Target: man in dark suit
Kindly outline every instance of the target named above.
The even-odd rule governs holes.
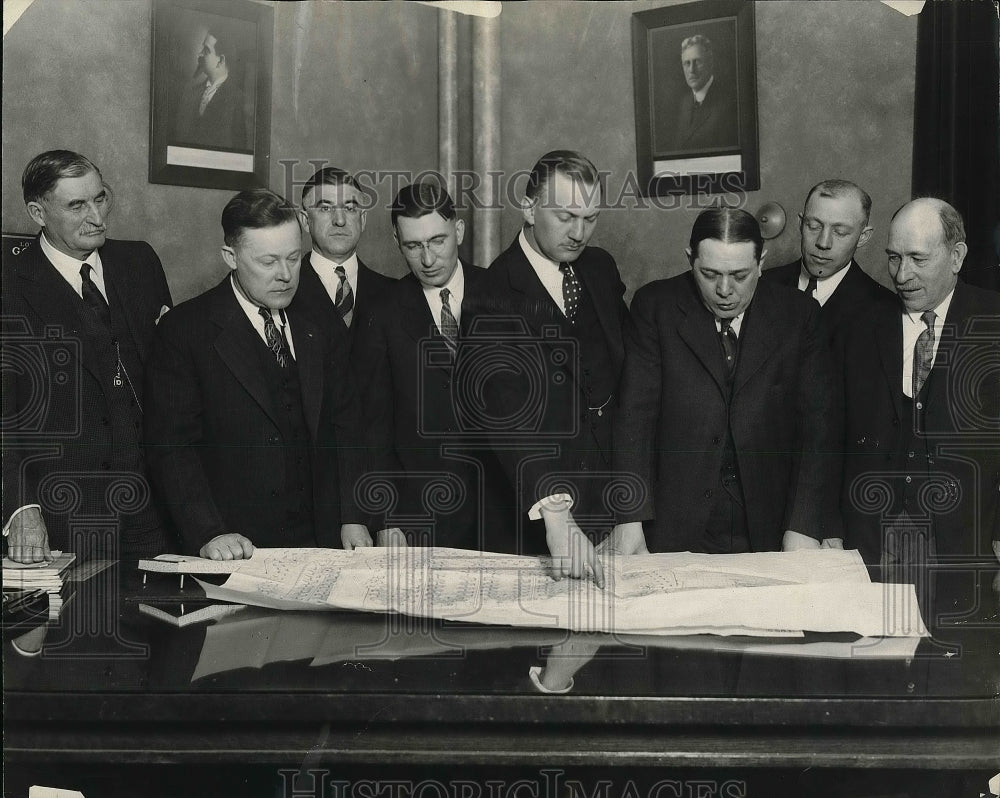
[[[550,151],[531,170],[522,207],[524,226],[510,247],[494,261],[487,273],[483,322],[466,339],[467,349],[484,331],[503,348],[476,347],[484,361],[469,373],[492,372],[483,387],[487,422],[495,437],[497,454],[516,489],[521,511],[544,523],[546,543],[553,556],[554,576],[582,577],[588,564],[602,585],[603,574],[592,545],[581,524],[596,536],[610,529],[614,516],[606,509],[612,446],[611,418],[617,403],[618,380],[623,360],[622,326],[628,311],[623,299],[624,287],[615,260],[602,249],[587,246],[596,226],[602,198],[599,174],[591,162],[575,151]],[[528,549],[535,548],[541,533],[535,526],[521,543]],[[494,357],[496,368],[488,367]]]
[[[835,454],[841,434],[841,413],[834,388],[833,363],[821,334],[818,306],[801,294],[773,284],[758,283],[764,246],[756,220],[745,211],[721,208],[702,211],[693,227],[687,254],[693,271],[646,285],[635,294],[626,331],[626,360],[621,389],[621,408],[616,431],[615,470],[638,475],[645,489],[645,501],[632,512],[623,513],[607,547],[626,554],[645,551],[644,522],[650,550],[731,553],[821,546],[821,540],[842,538],[837,503],[841,460]]]
[[[872,199],[864,190],[850,181],[831,179],[817,184],[808,193],[803,212],[799,215],[801,258],[789,264],[765,271],[762,276],[765,282],[772,281],[800,290],[813,297],[821,306],[821,316],[831,339],[841,331],[846,330],[857,316],[869,314],[872,304],[887,303],[894,307],[897,303],[893,293],[868,276],[854,259],[857,251],[868,243],[874,230],[869,224]]]
[[[300,217],[304,227],[311,235],[312,251],[303,258],[299,287],[293,305],[293,310],[304,314],[323,328],[332,324],[347,328],[352,347],[356,334],[355,318],[388,287],[396,281],[369,268],[357,256],[357,247],[366,222],[366,196],[355,178],[343,170],[333,167],[326,167],[316,171],[303,187]]]
[[[301,254],[301,233],[295,209],[277,194],[260,189],[239,193],[226,206],[221,217],[225,240],[222,255],[232,273],[213,289],[177,307],[159,323],[147,376],[146,443],[153,481],[180,530],[185,550],[212,559],[238,559],[250,556],[254,546],[331,546],[359,532],[352,525],[361,521],[354,503],[354,484],[362,471],[351,436],[356,432],[359,413],[346,362],[346,333],[337,339],[326,336],[305,317],[288,310],[298,283]]]
[[[39,238],[29,247],[3,263],[4,364],[3,375],[3,510],[9,555],[17,561],[35,562],[50,558],[50,546],[81,556],[137,558],[171,550],[171,539],[149,491],[141,445],[143,375],[156,322],[171,302],[161,263],[147,243],[106,239],[110,195],[96,166],[82,155],[60,149],[39,154],[27,165],[21,181],[28,214],[42,228]]]
[[[699,34],[684,39],[681,45],[681,62],[686,85],[690,91],[685,91],[677,104],[678,110],[674,130],[673,150],[695,150],[739,147],[739,138],[736,100],[731,88],[716,78],[713,46],[708,37]]]
[[[456,380],[462,326],[467,322],[462,308],[477,300],[485,282],[486,271],[459,260],[458,251],[466,230],[448,193],[435,183],[423,182],[402,187],[393,203],[391,213],[395,239],[411,271],[369,303],[357,317],[358,336],[352,355],[366,417],[366,443],[382,457],[382,470],[390,476],[397,499],[392,512],[412,544],[508,551],[513,524],[512,499],[504,496],[507,481],[482,437],[470,441],[465,435]]]
[[[227,150],[250,150],[251,135],[248,128],[242,87],[239,82],[239,75],[230,56],[235,51],[209,30],[204,38],[194,75],[194,83],[181,93],[177,108],[177,116],[174,129],[176,142],[196,147],[209,147]]]
[[[997,321],[1000,316],[1000,295],[962,282],[957,278],[967,252],[963,220],[954,208],[942,200],[927,198],[906,203],[891,219],[888,241],[888,269],[901,301],[894,308],[881,306],[855,323],[844,340],[842,358],[846,406],[845,465],[842,502],[847,532],[846,545],[859,549],[867,563],[891,570],[934,561],[937,557],[986,556],[1000,536],[996,523],[1000,493],[1000,437],[996,425],[1000,412],[1000,382],[996,379]]]

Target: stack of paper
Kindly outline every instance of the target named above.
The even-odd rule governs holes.
[[[4,590],[45,590],[49,595],[49,619],[57,619],[64,603],[63,588],[67,568],[76,560],[76,554],[53,551],[54,560],[50,562],[28,563],[18,563],[5,557],[2,562],[2,582]]]

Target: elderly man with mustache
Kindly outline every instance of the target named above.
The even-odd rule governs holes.
[[[42,229],[37,239],[3,262],[3,517],[8,556],[20,562],[39,562],[51,558],[50,548],[72,551],[80,557],[144,558],[171,549],[172,542],[148,486],[142,449],[143,375],[155,324],[172,302],[159,258],[147,242],[108,240],[107,230],[111,196],[98,168],[86,157],[64,149],[36,155],[23,172],[22,185],[28,216]],[[99,526],[78,524],[83,517],[103,519]]]

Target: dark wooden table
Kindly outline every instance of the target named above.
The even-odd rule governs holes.
[[[921,641],[912,658],[812,657],[791,653],[754,653],[739,650],[739,640],[704,637],[667,639],[574,635],[556,630],[523,630],[344,612],[283,613],[251,608],[223,619],[179,629],[139,613],[139,603],[196,602],[202,593],[189,579],[181,591],[176,577],[156,575],[143,586],[132,568],[114,567],[80,585],[59,622],[4,648],[4,781],[13,788],[57,777],[81,780],[98,794],[156,794],[157,785],[206,784],[229,773],[251,794],[328,795],[329,788],[295,792],[286,773],[314,769],[356,780],[362,775],[424,772],[464,774],[480,786],[492,771],[509,780],[516,774],[606,772],[645,778],[664,773],[714,776],[714,795],[726,794],[720,773],[744,783],[742,795],[785,795],[768,780],[798,773],[790,794],[803,794],[802,774],[810,774],[812,794],[863,795],[850,775],[921,774],[920,783],[933,785],[935,775],[974,774],[975,783],[1000,761],[1000,665],[995,562],[968,563],[933,579],[932,637]],[[527,676],[531,665],[561,668],[575,680],[567,694],[541,695]],[[853,636],[809,636],[797,646],[823,642],[850,652]],[[143,790],[115,792],[118,778],[143,780]],[[212,794],[243,794],[229,781]],[[770,787],[749,791],[763,773]]]

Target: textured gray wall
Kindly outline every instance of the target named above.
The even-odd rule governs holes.
[[[880,3],[806,2],[756,3],[758,105],[761,190],[746,195],[746,208],[752,212],[770,199],[782,203],[789,215],[789,225],[781,237],[769,243],[769,265],[779,265],[798,256],[797,213],[810,186],[832,176],[855,180],[873,195],[875,235],[859,261],[875,276],[886,281],[884,247],[888,218],[910,195],[916,23]],[[630,14],[670,4],[655,2],[580,4],[555,0],[541,4],[507,4],[503,11],[503,168],[527,168],[547,149],[562,147],[582,150],[603,170],[612,171],[611,184],[621,187],[623,174],[636,168]],[[606,210],[602,215],[593,241],[616,256],[630,292],[649,281],[678,273],[687,268],[683,253],[692,223],[700,209],[689,203],[677,209]],[[504,215],[503,236],[507,242],[516,234],[521,219],[513,209]]]
[[[112,236],[149,239],[163,260],[175,300],[186,300],[221,277],[219,213],[232,192],[148,184],[150,0],[36,0],[4,39],[2,229],[21,232],[33,229],[20,199],[19,175],[28,158],[45,149],[68,146],[96,160],[117,194]],[[809,185],[832,175],[856,180],[873,193],[876,234],[861,261],[870,272],[884,279],[884,240],[889,213],[909,198],[916,23],[879,3],[773,2],[757,4],[759,127],[762,189],[746,197],[750,211],[769,199],[782,202],[793,220]],[[417,4],[278,3],[275,8],[271,187],[284,192],[287,178],[279,159],[299,158],[295,180],[309,176],[309,159],[326,159],[350,169],[434,169],[437,157],[436,10]],[[579,148],[617,180],[635,165],[630,17],[633,12],[667,4],[662,2],[582,3],[550,1],[505,4],[501,17],[503,63],[502,168],[526,169],[546,148]],[[686,268],[681,254],[697,207],[604,212],[594,241],[616,255],[630,289]],[[392,242],[387,210],[371,211],[360,254],[381,271],[399,275],[405,267]],[[773,266],[797,255],[794,224],[771,245]],[[460,66],[462,118],[468,119],[468,61],[464,54]],[[503,213],[504,246],[517,232],[519,214],[512,208]],[[468,131],[463,128],[461,160],[469,164]]]

